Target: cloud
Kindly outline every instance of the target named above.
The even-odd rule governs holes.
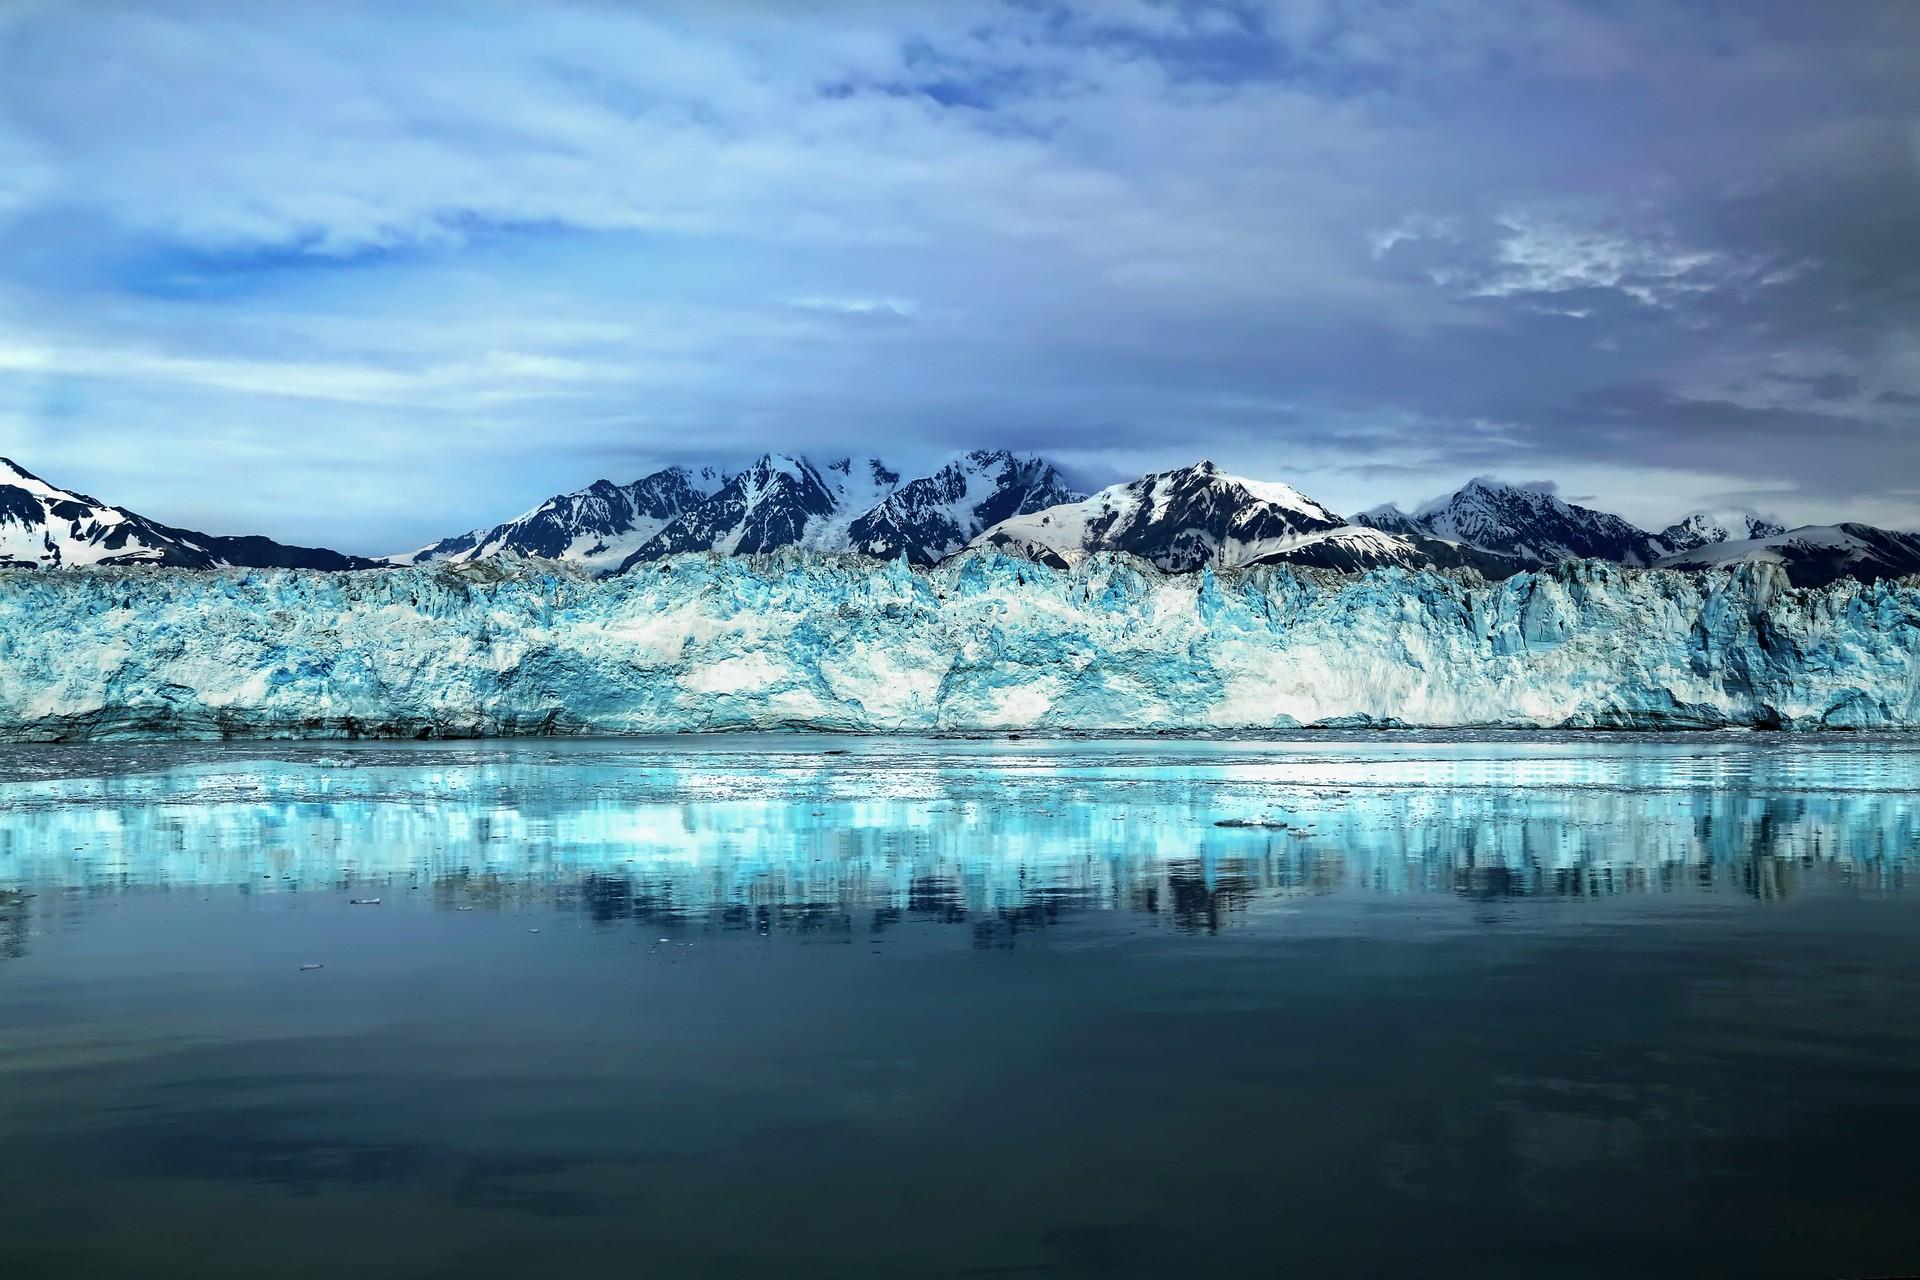
[[[394,6],[103,1],[11,6],[0,19],[0,415],[0,453],[166,520],[214,510],[355,550],[389,550],[501,517],[602,471],[779,448],[885,453],[909,470],[976,443],[1038,446],[1100,476],[1216,455],[1239,470],[1287,476],[1344,509],[1451,488],[1478,471],[1551,475],[1618,506],[1683,487],[1789,487],[1782,510],[1873,510],[1920,521],[1896,490],[1920,374],[1920,265],[1910,251],[1920,198],[1912,136],[1920,9],[1887,2],[1827,8],[1762,1],[1711,17],[1666,4],[1348,0],[1194,3],[705,3]],[[331,504],[303,513],[319,476]]]
[[[912,318],[918,309],[913,300],[887,297],[814,296],[789,297],[786,301],[788,305],[807,311],[823,312],[834,315],[856,317],[886,317],[903,320]]]

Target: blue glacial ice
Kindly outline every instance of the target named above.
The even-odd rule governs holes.
[[[21,740],[250,736],[467,736],[540,733],[613,734],[780,728],[897,732],[1238,730],[1319,725],[1880,728],[1920,727],[1920,581],[1791,588],[1775,565],[1691,574],[1576,561],[1501,581],[1388,568],[1350,577],[1281,567],[1170,576],[1125,556],[1099,555],[1063,571],[989,551],[970,553],[931,569],[790,551],[764,557],[685,556],[605,580],[550,562],[504,561],[347,574],[296,570],[24,569],[0,575],[0,737]]]

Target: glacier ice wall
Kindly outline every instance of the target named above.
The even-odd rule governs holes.
[[[635,733],[782,727],[877,731],[1246,729],[1318,724],[1511,725],[1598,727],[1920,727],[1920,584],[1912,580],[1793,590],[1775,565],[1689,575],[1578,561],[1498,582],[1389,568],[1349,577],[1281,567],[1169,576],[1129,557],[1102,555],[1064,571],[991,552],[970,553],[931,570],[785,551],[755,559],[688,555],[603,581],[551,562],[506,561],[343,574],[299,570],[23,569],[0,574],[0,738],[37,740],[177,736],[458,736],[537,733]]]

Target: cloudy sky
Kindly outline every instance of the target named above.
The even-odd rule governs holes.
[[[1579,3],[1542,0],[1280,0],[1204,3],[919,0],[393,5],[9,0],[0,24],[0,451],[55,481],[172,523],[384,553],[516,513],[550,493],[690,459],[740,462],[762,451],[876,454],[912,472],[974,445],[1033,447],[1091,486],[1209,455],[1230,470],[1288,480],[1339,509],[1426,499],[1479,473],[1538,481],[1656,527],[1697,504],[1920,527],[1920,2],[1866,0]]]

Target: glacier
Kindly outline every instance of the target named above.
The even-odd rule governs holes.
[[[752,558],[689,553],[603,580],[567,563],[516,558],[351,572],[122,566],[0,572],[0,738],[17,741],[249,737],[465,737],[522,734],[630,734],[776,728],[895,732],[1254,730],[1306,726],[1477,726],[1623,728],[1920,728],[1920,579],[1793,588],[1775,564],[1689,574],[1574,560],[1492,583],[1470,572],[1380,568],[1350,576],[1284,565],[1170,574],[1124,553],[1098,553],[1064,570],[993,550],[973,550],[930,569],[788,549]]]

